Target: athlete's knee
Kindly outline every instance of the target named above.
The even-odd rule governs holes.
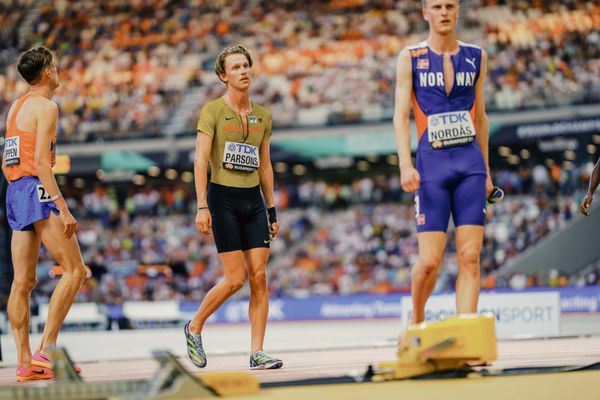
[[[36,285],[37,281],[35,276],[27,276],[25,277],[15,277],[12,284],[13,290],[22,293],[30,293]]]
[[[85,267],[82,263],[77,263],[79,264],[73,267],[75,268],[72,268],[71,273],[72,279],[73,279],[80,282],[81,284],[86,279],[87,275],[87,271]]]
[[[225,280],[225,284],[227,288],[227,289],[230,293],[234,293],[238,291],[242,288],[244,284],[245,278],[242,274],[241,276],[230,277]]]
[[[256,270],[251,273],[250,272],[249,280],[253,283],[259,283],[266,282],[267,276],[266,272],[266,268],[256,268],[254,269]]]
[[[420,258],[416,266],[413,271],[413,275],[417,277],[425,277],[429,276],[433,274],[437,274],[439,267],[441,263],[441,258],[433,256],[420,257]]]
[[[473,247],[467,247],[459,250],[458,257],[459,268],[463,271],[475,275],[479,275],[480,255],[478,249]]]
[[[72,259],[65,257],[63,257],[62,261],[59,263],[63,268],[65,275],[69,275],[74,279],[85,279],[87,274],[87,270],[81,258],[77,257]]]
[[[266,285],[267,279],[266,271],[261,269],[261,270],[255,272],[250,274],[249,278],[249,282],[251,286],[252,290],[256,291],[257,290],[266,289]]]

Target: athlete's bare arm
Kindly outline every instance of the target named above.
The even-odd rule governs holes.
[[[403,49],[398,56],[396,75],[395,104],[393,121],[401,176],[401,185],[404,191],[411,192],[417,190],[420,186],[420,177],[418,171],[414,168],[411,157],[410,138],[410,110],[412,91],[412,70],[410,53],[408,49]]]
[[[36,117],[37,126],[36,131],[36,146],[34,154],[34,162],[37,175],[46,191],[48,197],[60,196],[54,202],[60,212],[59,216],[64,226],[64,234],[69,239],[77,230],[77,222],[69,211],[65,200],[60,194],[59,188],[54,176],[50,162],[51,154],[51,144],[53,135],[56,129],[58,118],[58,106],[53,102],[41,97],[32,100],[32,108]]]
[[[489,196],[493,189],[489,167],[488,141],[489,135],[489,126],[488,119],[485,108],[485,95],[484,91],[487,72],[487,55],[485,51],[482,51],[482,57],[481,61],[480,74],[475,86],[475,119],[474,124],[476,132],[476,136],[485,162],[487,174],[486,187],[486,196]]]
[[[198,131],[197,134],[194,164],[194,174],[197,198],[198,209],[195,221],[196,227],[200,233],[210,234],[212,221],[210,212],[207,207],[207,184],[208,164],[212,147],[212,142],[213,138],[204,132]]]
[[[275,201],[273,192],[274,182],[274,176],[270,156],[270,141],[269,137],[264,137],[259,148],[260,165],[258,170],[260,186],[268,208],[275,207]],[[279,232],[279,223],[275,222],[270,227],[270,233],[276,236]]]
[[[593,195],[597,188],[600,184],[600,158],[595,165],[593,169],[589,184],[588,191],[586,195],[583,199],[580,204],[580,210],[584,215],[589,216],[589,208],[592,202]]]

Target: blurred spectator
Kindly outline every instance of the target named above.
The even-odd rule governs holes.
[[[23,46],[41,43],[57,52],[62,85],[56,99],[60,106],[59,140],[77,142],[194,132],[200,106],[223,93],[223,85],[213,73],[213,59],[224,46],[241,43],[256,53],[254,97],[273,111],[275,126],[322,125],[391,119],[396,57],[402,47],[423,40],[427,26],[421,15],[420,1],[378,0],[337,7],[328,1],[308,2],[260,0],[232,0],[224,8],[221,0],[183,2],[172,0],[161,0],[153,2],[121,1],[63,0],[47,3],[38,15],[27,0],[14,0],[2,4],[2,20],[0,62],[0,130],[4,129],[8,105],[27,88],[18,78],[13,61]],[[489,110],[508,110],[600,101],[600,4],[596,1],[557,1],[535,2],[482,0],[464,5],[461,38],[485,47],[489,55],[486,89]],[[34,22],[21,27],[29,9]],[[23,40],[19,37],[16,27],[22,28]]]

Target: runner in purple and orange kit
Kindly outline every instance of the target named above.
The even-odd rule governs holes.
[[[9,182],[6,199],[7,218],[13,232],[11,245],[14,273],[14,278],[7,307],[17,351],[16,381],[27,381],[53,378],[51,362],[46,352],[47,348],[55,345],[60,328],[86,275],[85,269],[76,238],[77,224],[60,192],[52,171],[54,165],[57,134],[58,108],[50,99],[59,85],[55,60],[51,52],[44,47],[35,47],[23,53],[19,59],[17,69],[29,85],[29,91],[12,104],[8,114],[7,129],[1,169]],[[30,316],[30,294],[36,283],[36,269],[41,242],[63,269],[63,274],[50,300],[48,318],[37,350],[32,356],[29,342]]]
[[[488,164],[488,123],[484,102],[484,85],[487,57],[485,52],[479,47],[457,41],[455,29],[460,9],[459,0],[423,0],[423,14],[430,27],[429,37],[426,41],[403,49],[398,58],[394,121],[403,190],[415,193],[416,220],[419,251],[419,260],[413,268],[411,289],[413,305],[411,323],[423,322],[425,304],[434,288],[446,244],[446,232],[451,214],[456,228],[456,242],[459,273],[456,282],[456,305],[458,313],[476,313],[480,286],[479,270],[480,262],[479,256],[483,238],[487,196],[493,191]],[[411,102],[418,132],[418,147],[416,155],[416,169],[412,163],[410,149],[410,114]],[[402,334],[399,340],[399,350],[405,347]]]

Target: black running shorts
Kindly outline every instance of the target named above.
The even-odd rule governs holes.
[[[209,185],[207,199],[212,218],[212,229],[218,253],[240,250],[244,251],[255,248],[269,248],[269,232],[266,214],[259,186],[248,188],[233,187],[210,183]]]

